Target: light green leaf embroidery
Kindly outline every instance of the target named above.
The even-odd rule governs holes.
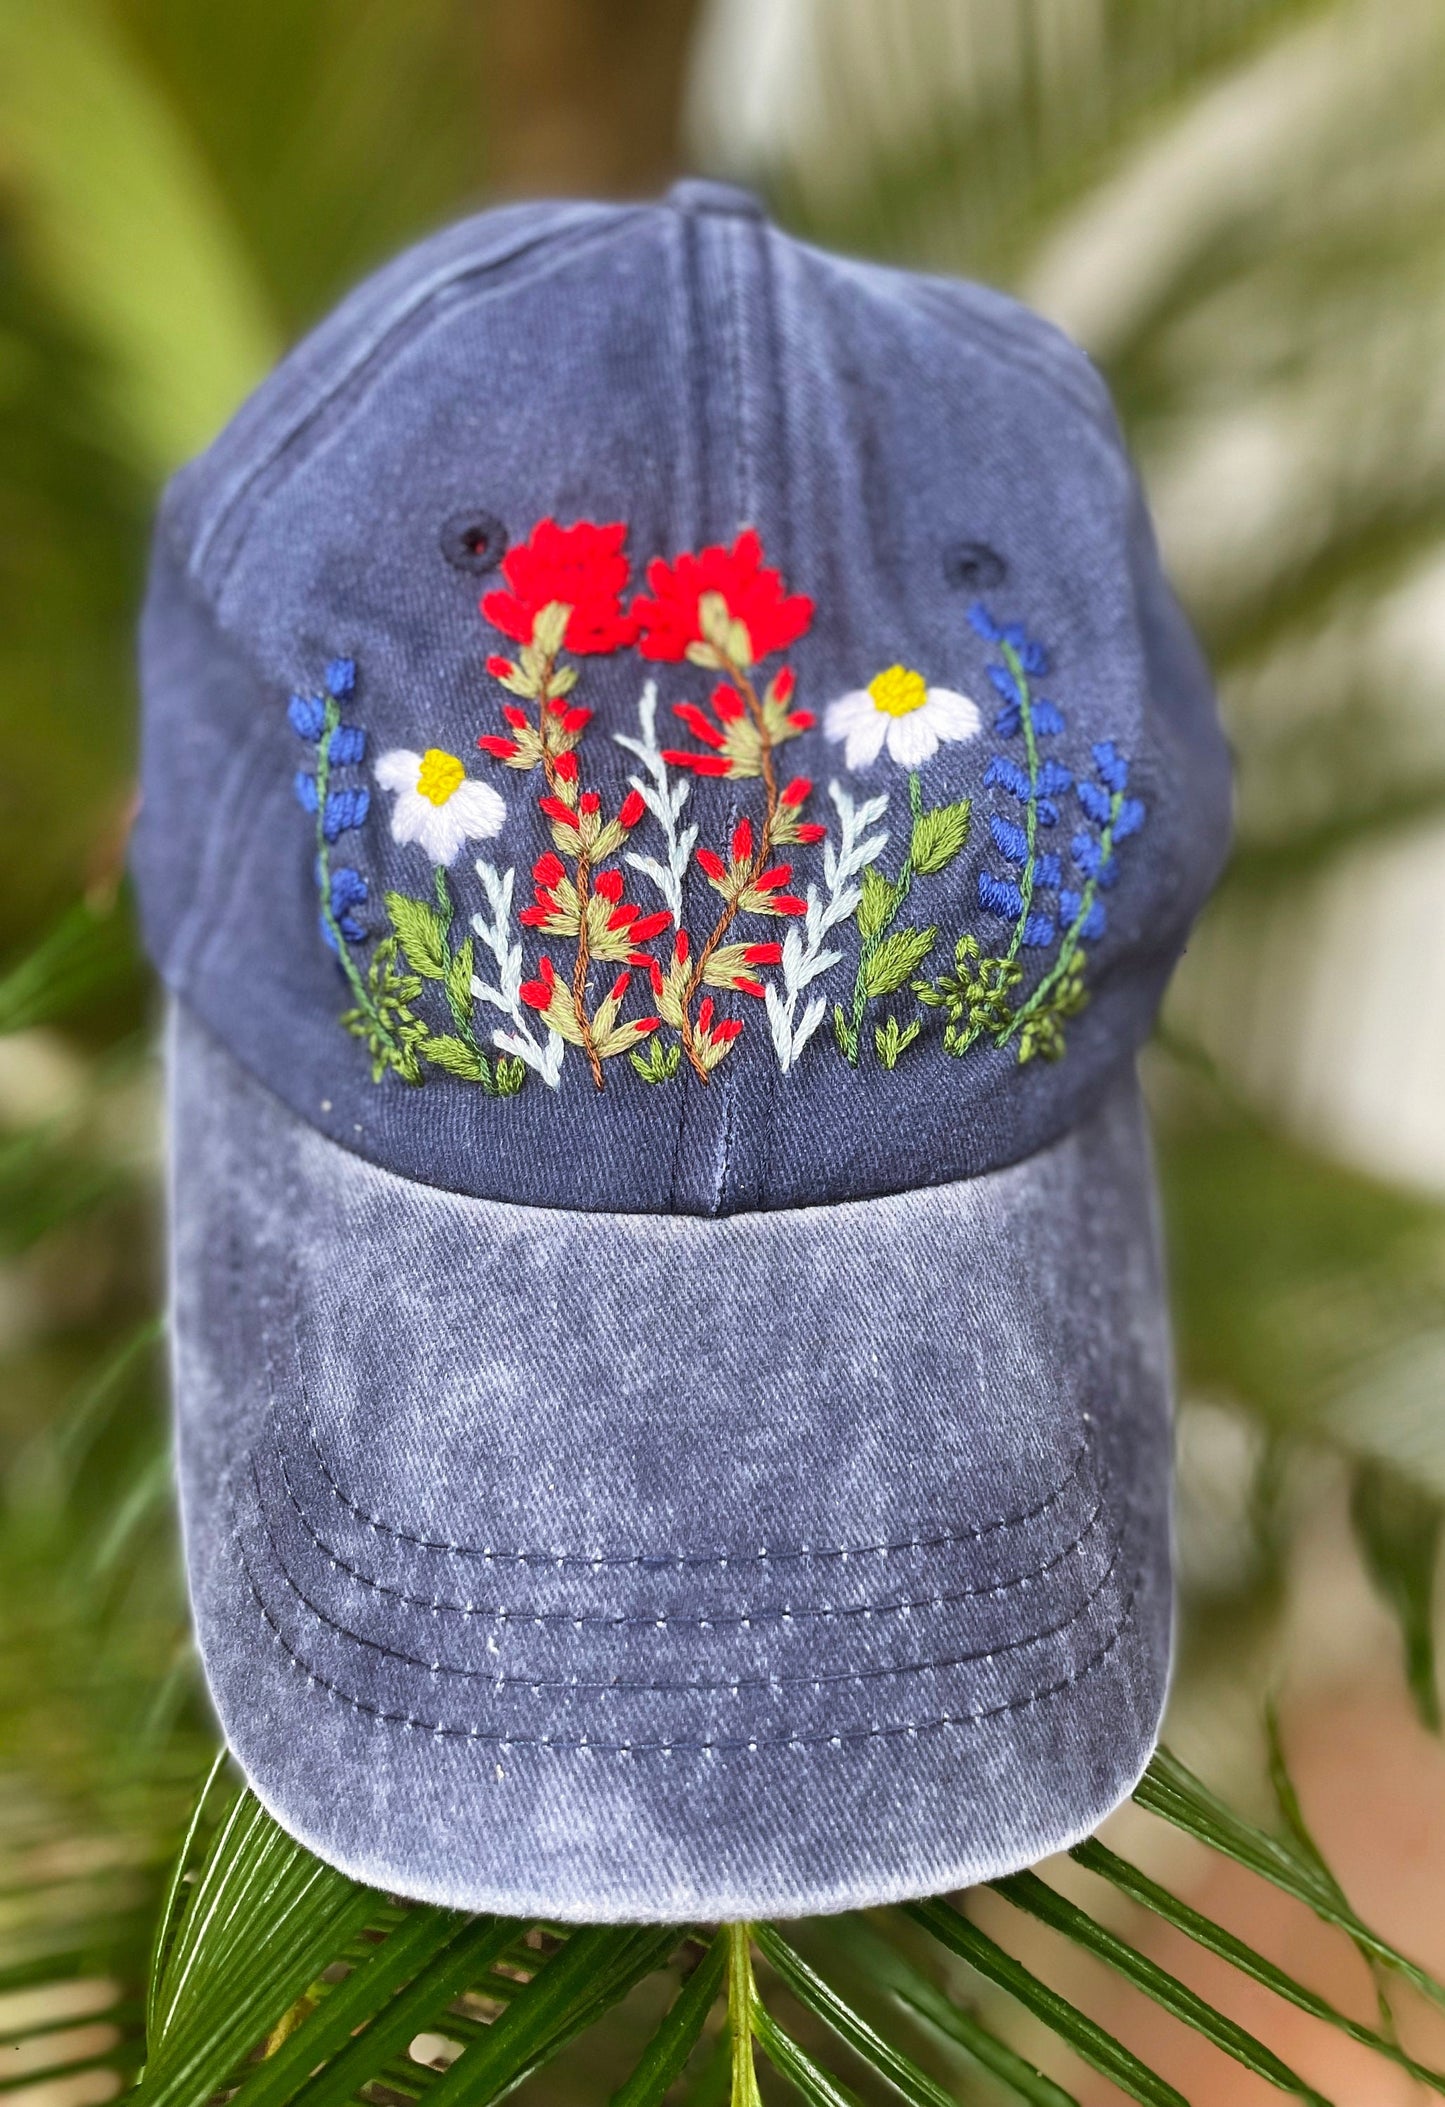
[[[449,1005],[456,1017],[469,1016],[472,1002],[472,982],[474,974],[474,940],[469,934],[447,962],[445,973],[445,989]]]
[[[886,927],[900,903],[893,886],[872,864],[864,869],[861,878],[861,895],[855,918],[860,936],[866,941],[878,936]]]
[[[428,1062],[450,1074],[466,1080],[481,1081],[488,1067],[485,1059],[456,1035],[429,1035],[422,1044],[421,1050]]]
[[[997,1037],[1008,1033],[1014,1021],[1014,1011],[1008,997],[1023,977],[1023,969],[1010,957],[983,957],[976,937],[966,933],[956,945],[954,974],[941,975],[935,982],[915,981],[912,990],[925,1007],[945,1010],[948,1019],[943,1036],[944,1050],[953,1055],[963,1055],[984,1033]]]
[[[432,904],[390,890],[385,896],[386,909],[394,931],[414,971],[427,979],[440,980],[446,978],[447,964],[445,945],[446,927],[442,916]]]
[[[937,937],[936,926],[924,930],[908,929],[895,930],[883,939],[863,962],[862,979],[865,996],[870,1000],[895,992],[917,971],[932,949]]]
[[[629,1056],[630,1063],[637,1074],[648,1084],[659,1084],[670,1080],[677,1075],[681,1060],[681,1045],[676,1041],[665,1047],[654,1040],[649,1041],[646,1052],[632,1051]]]
[[[901,1028],[897,1016],[890,1015],[883,1025],[875,1027],[874,1038],[875,1050],[882,1066],[889,1071],[894,1069],[900,1056],[917,1038],[922,1027],[916,1018]]]
[[[934,875],[942,872],[955,859],[967,842],[970,828],[971,801],[965,800],[923,811],[913,822],[910,850],[914,874]]]

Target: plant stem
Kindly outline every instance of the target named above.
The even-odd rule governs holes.
[[[322,730],[317,748],[315,833],[321,917],[358,1007],[367,1017],[394,1057],[396,1050],[395,1038],[371,997],[332,908],[330,844],[325,834],[325,816],[329,788],[331,739],[340,722],[340,703],[329,692],[325,699]]]
[[[779,801],[772,755],[772,744],[760,699],[749,673],[727,660],[722,669],[743,696],[760,740],[760,772],[765,794],[765,813],[758,844],[744,877],[726,903],[716,925],[694,961],[681,997],[681,1041],[690,1064],[703,1084],[709,1083],[709,1073],[696,1046],[696,1038],[690,1012],[709,962],[726,935],[738,911],[738,896],[767,868],[772,852],[772,839]]]
[[[1020,950],[1031,912],[1036,867],[1037,799],[1039,764],[1037,741],[1032,718],[1032,701],[1029,680],[1018,653],[1012,644],[1004,639],[1000,647],[1015,685],[1019,703],[1021,727],[1024,736],[1028,769],[1029,793],[1025,814],[1026,857],[1020,881],[1021,908],[1005,958],[1006,963],[1012,963]]]
[[[578,945],[571,986],[573,1011],[582,1045],[595,1086],[600,1090],[605,1086],[601,1060],[597,1052],[587,1011],[587,980],[590,961],[590,942],[587,924],[587,909],[590,892],[590,865],[586,850],[579,844],[576,854],[575,887],[577,895],[579,920]],[[541,743],[543,771],[549,794],[559,794],[555,760],[547,739],[547,708],[546,691],[554,671],[558,654],[554,653],[544,660],[540,675],[537,699],[538,709],[538,735]]]
[[[995,1041],[1002,1047],[1031,1015],[1044,1005],[1049,995],[1068,969],[1079,947],[1082,929],[1096,901],[1100,886],[1100,876],[1113,856],[1113,827],[1123,803],[1123,792],[1116,792],[1111,795],[1110,816],[1100,835],[1100,860],[1096,870],[1087,880],[1081,892],[1079,907],[1067,930],[1054,963],[1024,1003],[1018,1008],[1006,1030]]]
[[[573,1009],[595,1085],[600,1091],[604,1086],[602,1065],[593,1040],[586,1005],[587,976],[590,957],[590,943],[587,919],[589,899],[589,859],[585,848],[578,848],[575,877],[579,920],[577,950],[572,982]]]
[[[892,901],[887,915],[878,929],[861,944],[851,1015],[846,1025],[847,1057],[851,1065],[858,1065],[861,1029],[867,1003],[866,984],[867,972],[874,956],[893,925],[910,892],[914,874],[913,829],[910,825],[909,844],[897,879],[890,883]],[[915,824],[922,815],[921,777],[916,770],[909,774],[909,797],[912,819]]]
[[[454,990],[451,976],[448,972],[443,979],[444,991],[459,1035],[467,1047],[485,1066],[486,1058],[476,1037],[469,1003],[462,1001]],[[450,937],[455,911],[444,867],[438,864],[434,871],[434,891],[442,921],[443,951],[451,956]]]
[[[728,2005],[732,2058],[731,2107],[761,2107],[753,2049],[754,2008],[756,1995],[751,1963],[751,1925],[745,1922],[727,1925],[728,1955]]]

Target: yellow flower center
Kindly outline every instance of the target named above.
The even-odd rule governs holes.
[[[902,717],[920,708],[927,701],[927,685],[922,675],[898,663],[874,677],[867,690],[876,710],[891,717]]]
[[[418,793],[439,807],[444,806],[465,779],[465,770],[462,762],[455,756],[442,750],[431,748],[423,755],[416,785]]]

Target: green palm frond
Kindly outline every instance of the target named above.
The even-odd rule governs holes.
[[[1073,2096],[1008,2043],[1006,2017],[981,2016],[974,1983],[988,1984],[1129,2097],[1152,2107],[1182,2107],[1178,2089],[951,1902],[933,1901],[784,1928],[776,1925],[558,1928],[403,1904],[347,1880],[286,1837],[245,1788],[218,1788],[214,1774],[204,1793],[163,1908],[149,1998],[148,2056],[136,2107],[196,2107],[221,2092],[248,2107],[342,2107],[376,2097],[427,2100],[429,2107],[486,2107],[535,2074],[648,1980],[662,1978],[667,2005],[613,2101],[631,2107],[657,2102],[726,2035],[736,2107],[757,2107],[753,2049],[807,2102],[851,2100],[879,2085],[918,2107],[945,2107],[957,2097],[958,2071],[937,2078],[918,2058],[939,2042],[1013,2098],[1060,2107]],[[1136,1793],[1139,1806],[1290,1895],[1363,1949],[1395,1982],[1442,2006],[1445,1986],[1360,1920],[1301,1825],[1268,1833],[1234,1812],[1168,1753],[1159,1754]],[[1261,2041],[1133,1944],[1101,1916],[1033,1873],[993,1881],[994,1893],[1103,1965],[1248,2072],[1314,2107],[1325,2097]],[[1079,1866],[1250,1978],[1445,2097],[1445,2075],[1410,2056],[1390,2034],[1361,2024],[1094,1840],[1073,1852]],[[845,1985],[860,1968],[906,2031],[869,2017]]]
[[[0,1320],[18,1297],[26,1318],[0,1341],[0,2044],[18,2076],[140,2088],[176,2107],[230,2093],[251,2107],[490,2102],[537,2076],[550,2107],[856,2100],[1065,2102],[1101,2078],[1130,2098],[1177,2101],[1171,2078],[1090,2015],[1087,1985],[1109,1980],[1286,2097],[1320,2097],[1272,2047],[1151,1958],[1156,1926],[1438,2097],[1445,2081],[1400,2043],[1393,2004],[1442,2002],[1440,1983],[1357,1916],[1312,1835],[1269,1728],[1275,1826],[1251,1823],[1166,1754],[1150,1766],[1129,1831],[982,1897],[791,1925],[576,1930],[453,1916],[362,1890],[294,1845],[220,1767],[188,1634],[171,1505],[154,1263],[153,1081],[135,947],[115,881],[129,761],[130,631],[155,480],[218,421],[279,342],[379,255],[472,199],[486,143],[476,104],[508,83],[451,0],[264,0],[224,13],[156,0],[0,0],[0,760],[0,956],[0,1240]],[[1417,1710],[1439,1726],[1432,1600],[1445,1499],[1445,1208],[1340,1164],[1251,1070],[1248,1047],[1302,1032],[1267,971],[1270,935],[1288,921],[1296,956],[1316,941],[1318,888],[1445,813],[1437,673],[1383,648],[1401,595],[1424,579],[1445,538],[1445,471],[1432,404],[1445,299],[1445,18],[1426,0],[864,1],[811,12],[820,40],[774,102],[754,170],[794,225],[836,244],[1003,280],[1053,306],[1102,359],[1158,504],[1191,609],[1220,671],[1241,770],[1241,845],[1212,919],[1189,959],[1156,1073],[1185,1396],[1221,1400],[1254,1441],[1238,1522],[1254,1545],[1219,1602],[1186,1594],[1180,1710],[1247,1619],[1271,1629],[1293,1524],[1277,1488],[1301,1458],[1341,1472],[1361,1562],[1394,1612]],[[1380,2006],[1368,2025],[1173,1890],[1150,1845],[1170,1829],[1306,1910],[1365,1958]],[[1279,504],[1252,525],[1226,470],[1240,430],[1274,445]],[[1411,1007],[1352,955],[1336,1001]],[[731,101],[712,128],[737,144]]]

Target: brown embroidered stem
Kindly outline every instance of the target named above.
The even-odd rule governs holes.
[[[709,1073],[699,1054],[690,1011],[710,960],[726,936],[737,913],[739,896],[769,865],[779,800],[772,754],[772,743],[759,697],[749,673],[728,661],[722,670],[741,693],[758,732],[760,744],[760,772],[765,794],[765,811],[758,846],[745,875],[725,904],[720,918],[695,959],[681,998],[681,1042],[689,1063],[704,1085],[709,1082]]]
[[[579,917],[577,951],[572,982],[573,1009],[595,1086],[600,1090],[604,1087],[602,1064],[594,1043],[586,1007],[586,987],[590,950],[587,916],[589,900],[589,862],[586,850],[582,848],[578,853],[575,878]]]
[[[586,849],[579,846],[574,880],[578,899],[579,925],[577,952],[572,979],[572,1005],[582,1045],[595,1085],[599,1090],[605,1086],[601,1059],[597,1052],[587,1011],[586,990],[590,951],[587,916],[590,887],[590,864]],[[547,738],[547,691],[556,663],[556,653],[545,660],[541,671],[538,710],[538,726],[543,771],[549,793],[554,796],[560,795],[561,785],[556,770],[556,760]]]

